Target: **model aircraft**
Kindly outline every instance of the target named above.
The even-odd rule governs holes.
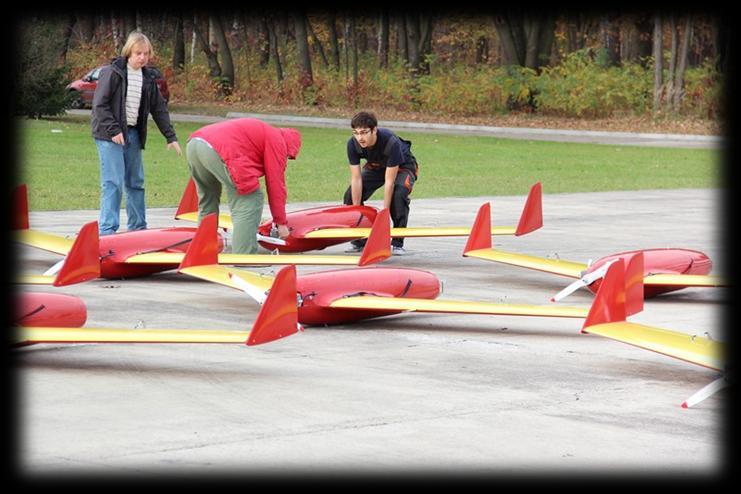
[[[131,278],[145,276],[164,271],[176,269],[184,256],[185,249],[192,239],[196,231],[196,227],[176,227],[174,228],[155,228],[104,236],[99,238],[100,276],[107,279]],[[391,255],[389,241],[385,242],[383,238],[368,244],[361,256],[343,255],[287,255],[255,254],[251,255],[219,253],[218,263],[234,265],[286,265],[290,264],[309,265],[325,264],[330,265],[358,265],[363,266],[382,261]],[[64,256],[68,255],[74,242],[64,237],[29,229],[27,189],[24,183],[14,190],[14,210],[12,228],[19,242]],[[224,239],[219,236],[218,251],[224,250]]]
[[[100,277],[100,264],[97,245],[98,233],[98,223],[94,221],[83,226],[63,262],[58,263],[42,275],[22,275],[15,280],[16,284],[66,286],[91,280]],[[86,322],[86,308],[84,302],[76,296],[42,292],[23,292],[15,302],[16,322],[31,325],[80,327]]]
[[[584,318],[588,315],[588,308],[545,305],[504,304],[479,301],[436,299],[440,293],[440,282],[434,274],[424,270],[405,268],[365,267],[316,272],[297,277],[296,284],[298,295],[298,321],[305,325],[326,325],[347,323],[409,311],[424,312]],[[204,217],[178,271],[182,273],[244,291],[259,302],[269,293],[274,282],[272,277],[217,264],[217,216],[213,214]],[[376,223],[389,229],[389,213],[386,208],[379,212]]]
[[[375,207],[363,205],[341,205],[339,206],[326,206],[295,211],[287,213],[287,223],[291,233],[283,242],[277,243],[269,236],[273,225],[269,220],[258,227],[258,232],[261,236],[259,242],[264,248],[281,252],[302,252],[321,249],[355,239],[369,237],[370,228],[379,212]],[[542,188],[539,181],[531,187],[517,226],[490,227],[490,235],[525,235],[542,227]],[[407,227],[390,229],[390,237],[421,237],[466,236],[470,234],[470,227]],[[195,184],[191,179],[187,184],[174,218],[194,222],[198,222],[198,198]],[[222,213],[218,215],[218,226],[229,230],[233,227],[230,215]]]
[[[725,355],[725,344],[708,338],[625,321],[630,312],[621,303],[613,304],[603,303],[604,300],[616,300],[615,296],[605,296],[599,301],[595,300],[582,328],[582,333],[591,333],[656,352],[724,373],[721,377],[704,387],[682,403],[683,408],[691,407],[713,394],[727,385]],[[627,276],[635,276],[623,272],[625,262],[637,264],[635,271],[638,282],[645,281],[641,276],[644,253],[639,252],[617,259],[608,266],[603,283],[598,290],[598,298],[603,291],[615,289],[623,284],[619,282],[608,284],[608,278]],[[640,286],[640,284],[628,281],[627,285]]]
[[[296,290],[296,277],[295,266],[286,266],[278,273],[273,288],[265,299],[251,331],[218,330],[210,329],[142,329],[83,328],[86,317],[85,303],[80,298],[63,295],[45,299],[45,303],[49,303],[54,305],[46,314],[67,312],[66,324],[59,325],[60,319],[41,319],[32,312],[21,318],[11,341],[11,346],[25,346],[40,343],[244,343],[249,346],[267,343],[290,335],[304,329],[298,324],[295,294]]]
[[[729,285],[722,278],[708,274],[712,268],[712,262],[706,254],[694,250],[679,248],[666,248],[644,249],[618,253],[604,257],[590,264],[558,259],[550,259],[493,249],[491,239],[486,230],[487,223],[490,219],[490,203],[485,203],[480,207],[462,255],[551,273],[578,279],[552,298],[553,302],[560,300],[580,287],[585,286],[596,293],[609,264],[620,258],[625,258],[640,252],[644,257],[644,297],[648,298],[689,287],[721,287]]]

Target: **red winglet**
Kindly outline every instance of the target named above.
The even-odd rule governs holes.
[[[178,271],[188,267],[194,266],[218,264],[218,251],[219,245],[218,240],[217,225],[218,219],[216,214],[212,213],[202,219],[181,263],[178,268]]]
[[[21,184],[14,189],[13,194],[11,208],[12,206],[11,230],[25,230],[29,229],[28,207],[27,188],[26,184]]]
[[[265,343],[279,339],[298,332],[299,327],[303,332],[303,328],[298,325],[298,316],[296,294],[296,270],[295,265],[289,265],[279,271],[273,283],[266,299],[259,313],[247,340],[246,345],[251,346]]]
[[[514,236],[525,235],[542,227],[543,223],[542,218],[542,189],[541,182],[538,182],[531,187]]]
[[[377,214],[371,229],[371,231],[357,266],[364,266],[376,263],[391,257],[390,236],[390,214],[388,209],[384,208]]]
[[[472,250],[486,249],[491,248],[491,222],[490,203],[486,202],[480,206],[463,253],[463,255]]]
[[[582,333],[587,333],[588,326],[612,322],[626,321],[626,309],[625,296],[626,292],[625,277],[625,261],[621,258],[610,265],[602,282],[581,330]]]
[[[644,286],[643,282],[644,276],[644,257],[643,252],[638,252],[626,258],[625,276],[626,306],[626,317],[640,312],[644,309]]]
[[[175,215],[176,218],[182,214],[198,211],[198,198],[196,185],[192,178],[190,178],[187,184]]]
[[[61,269],[55,278],[53,286],[64,286],[86,281],[100,277],[101,270],[100,265],[98,221],[94,221],[86,224],[82,227],[69,252]]]

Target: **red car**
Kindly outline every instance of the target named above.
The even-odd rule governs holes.
[[[94,93],[102,66],[93,69],[80,79],[74,81],[69,84],[66,89],[72,93],[76,93],[72,101],[71,108],[87,108],[91,107]],[[164,99],[169,102],[169,90],[167,81],[156,68],[150,67],[153,70],[157,72],[158,76],[156,82]]]

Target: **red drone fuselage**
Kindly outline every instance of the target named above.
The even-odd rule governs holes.
[[[382,296],[433,299],[440,294],[440,281],[434,274],[418,269],[372,267],[364,268],[330,270],[297,276],[297,290],[303,303],[298,307],[298,318],[300,323],[308,325],[326,325],[339,324],[403,312],[398,310],[362,309],[341,309],[327,307],[331,302],[337,299],[365,294]]]
[[[619,253],[604,257],[596,261],[586,270],[585,274],[600,268],[605,263],[617,258],[626,257],[638,252],[642,252],[644,261],[644,277],[653,274],[681,274],[704,275],[709,274],[712,268],[712,260],[702,252],[694,250],[677,248],[656,248],[631,251]],[[658,286],[644,285],[644,298],[650,298],[661,294],[687,288],[683,285],[674,285]],[[602,279],[598,279],[587,287],[596,294]]]
[[[287,225],[291,233],[285,240],[286,245],[276,245],[265,242],[259,242],[263,247],[269,250],[277,249],[281,252],[303,252],[313,250],[320,250],[330,246],[350,241],[346,238],[330,239],[312,239],[302,238],[309,232],[324,228],[346,228],[350,227],[371,228],[379,211],[374,207],[361,205],[345,205],[343,206],[326,206],[295,211],[287,213]],[[267,221],[258,226],[258,231],[261,235],[269,236],[273,221]]]
[[[82,299],[71,295],[40,292],[27,292],[21,294],[18,306],[16,308],[16,322],[22,326],[51,327],[80,327],[85,324],[87,316],[86,306]]]
[[[100,237],[101,277],[108,279],[135,278],[177,268],[178,264],[169,263],[163,264],[126,264],[126,259],[134,255],[150,252],[176,252],[185,253],[193,238],[197,229],[193,227],[176,227],[172,228],[158,228],[119,233]],[[224,246],[223,238],[218,235],[218,251],[223,250]]]

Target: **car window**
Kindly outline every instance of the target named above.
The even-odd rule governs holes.
[[[100,72],[102,68],[103,67],[99,67],[90,72],[90,80],[93,81],[97,81],[99,77]]]

